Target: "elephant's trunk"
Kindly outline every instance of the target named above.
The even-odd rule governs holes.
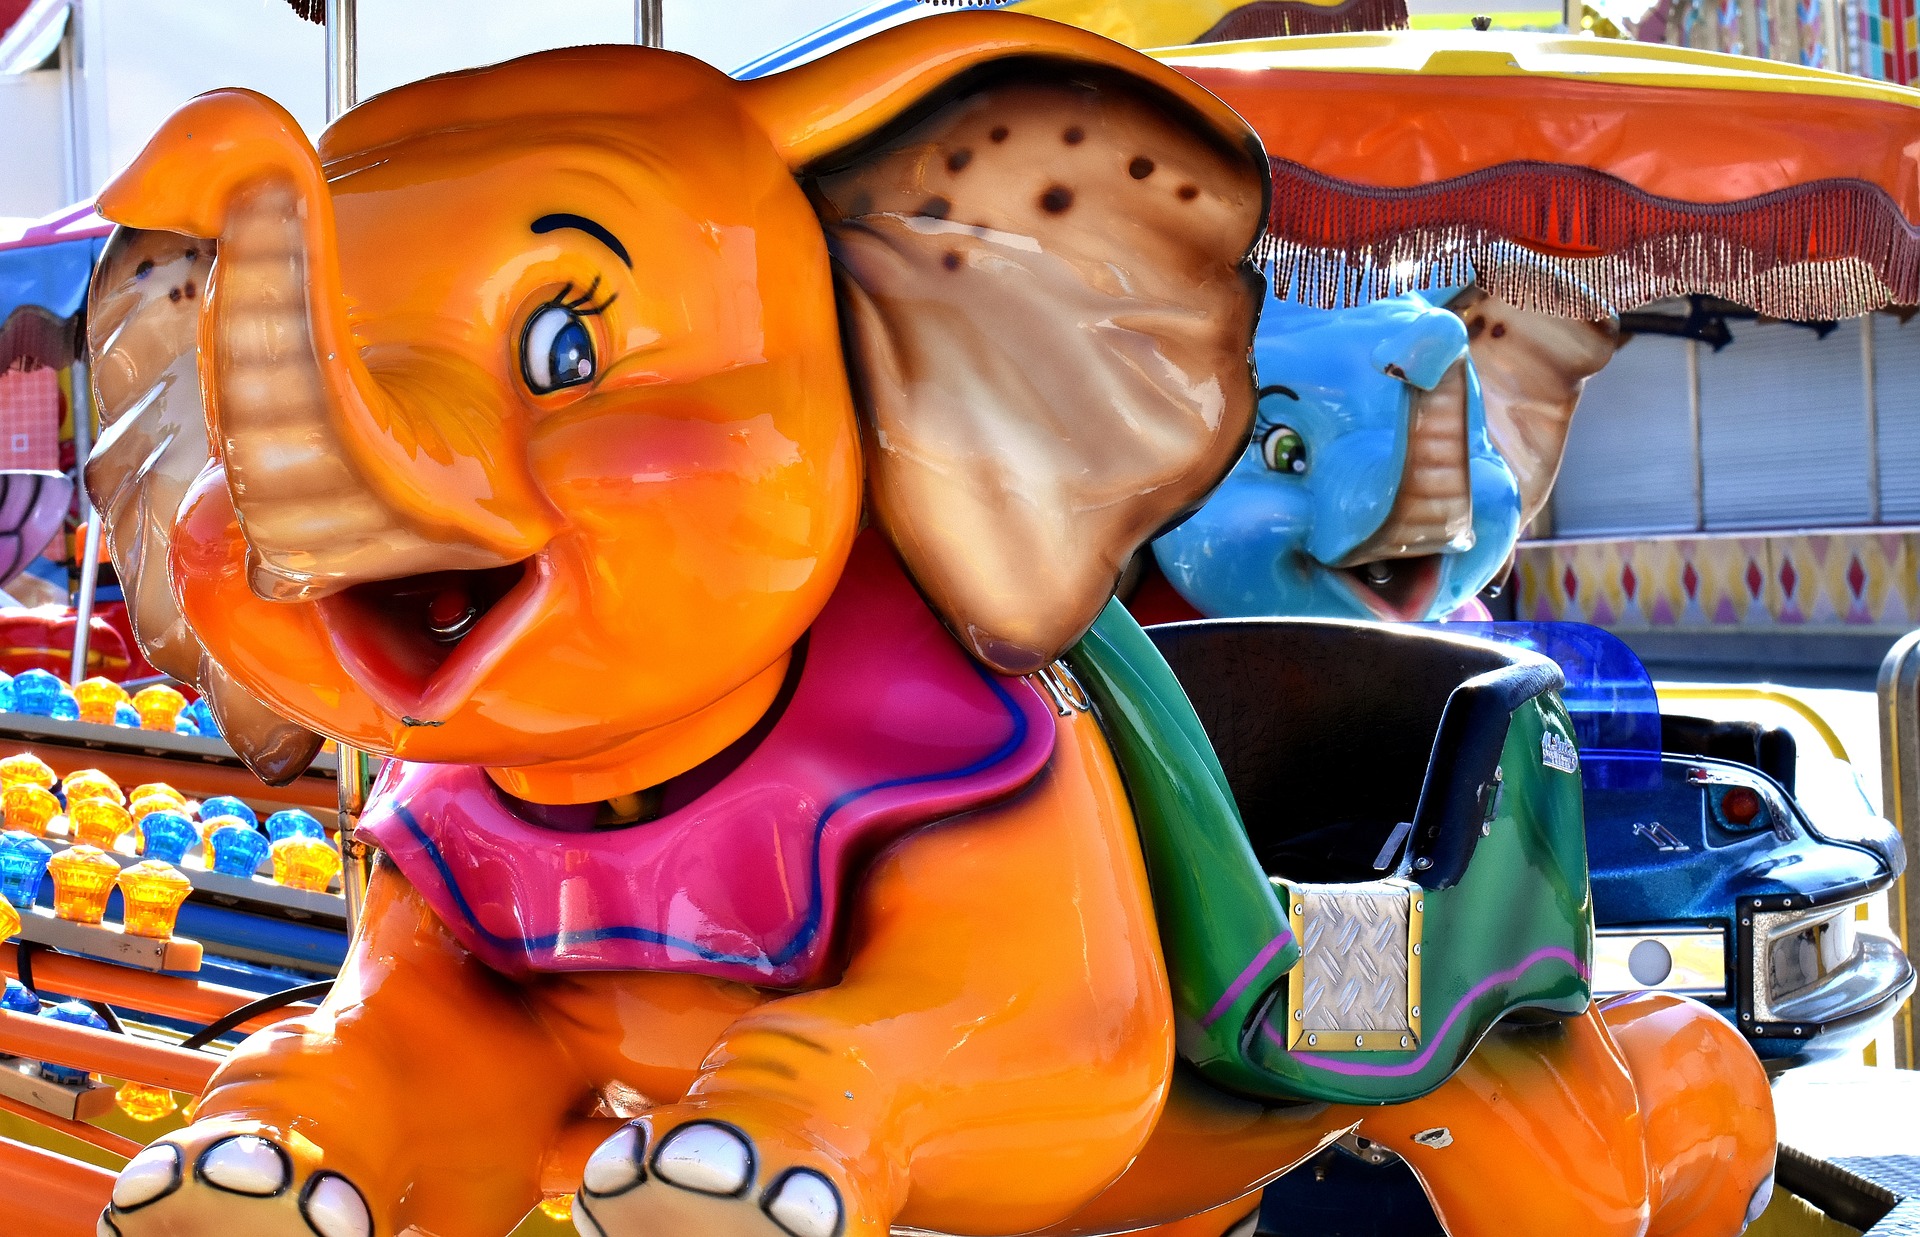
[[[1394,502],[1381,526],[1332,566],[1349,567],[1386,559],[1415,557],[1464,549],[1472,545],[1473,522],[1467,412],[1467,388],[1464,362],[1456,362],[1430,391],[1412,390],[1406,455]]]
[[[292,118],[271,101],[244,91],[222,91],[199,98],[175,116],[101,198],[102,212],[123,223],[219,239],[219,248],[203,314],[201,367],[210,427],[249,549],[250,583],[257,594],[275,600],[312,599],[367,581],[445,570],[478,570],[517,562],[539,548],[548,535],[544,506],[531,497],[531,485],[501,485],[497,460],[451,448],[447,432],[396,400],[369,372],[348,321],[339,268],[332,200],[317,158]],[[476,503],[476,479],[484,496],[508,501]]]

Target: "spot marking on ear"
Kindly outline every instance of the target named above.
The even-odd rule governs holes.
[[[949,271],[955,271],[961,266],[961,257],[958,251],[949,250],[943,255],[942,262],[943,267]]]
[[[1073,191],[1064,186],[1056,184],[1045,190],[1039,198],[1039,206],[1049,214],[1060,214],[1071,208],[1074,198]]]
[[[180,288],[177,286],[169,290],[169,300],[178,303],[182,298],[182,293]]]
[[[1504,323],[1495,323],[1492,328],[1490,333],[1492,338],[1498,339],[1504,336],[1507,329]]]
[[[1468,322],[1467,326],[1470,340],[1475,339],[1485,330],[1486,324],[1483,317],[1477,315]]]
[[[997,126],[989,132],[990,140],[996,143],[1000,143],[1006,140],[1009,135],[1009,130],[1005,125]]]
[[[968,148],[962,148],[951,153],[947,160],[947,167],[950,172],[957,173],[965,169],[973,159],[973,152]]]
[[[1086,137],[1084,130],[1078,126],[1073,126],[1066,129],[1062,136],[1064,142],[1068,145],[1076,145],[1081,143]]]
[[[935,195],[924,202],[920,209],[920,213],[925,216],[938,219],[946,219],[951,211],[951,204],[950,200],[942,196]]]
[[[1129,175],[1136,180],[1142,180],[1152,175],[1156,167],[1155,161],[1142,156],[1133,158],[1128,166]]]
[[[1197,197],[1199,193],[1198,187],[1192,184],[1184,184],[1177,190],[1177,196],[1184,201],[1191,201]]]

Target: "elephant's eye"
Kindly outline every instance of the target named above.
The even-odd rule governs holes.
[[[1305,442],[1296,431],[1286,425],[1276,425],[1267,431],[1262,440],[1262,456],[1267,467],[1272,470],[1297,475],[1307,472],[1307,455]]]
[[[595,372],[595,358],[592,335],[579,313],[567,304],[552,303],[538,310],[529,320],[523,337],[521,363],[524,378],[533,393],[546,393],[588,381]]]

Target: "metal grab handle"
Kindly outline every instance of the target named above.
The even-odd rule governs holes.
[[[1907,855],[1907,869],[1888,891],[1890,918],[1909,957],[1920,943],[1920,901],[1909,893],[1908,877],[1920,864],[1920,630],[1897,641],[1882,662],[1877,681],[1881,743],[1883,815],[1897,827]],[[1920,1055],[1916,1055],[1916,1016],[1911,1000],[1895,1015],[1895,1066],[1910,1069],[1920,1067]]]

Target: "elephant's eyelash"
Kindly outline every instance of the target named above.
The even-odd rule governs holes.
[[[591,303],[602,282],[596,275],[586,289],[573,298],[576,287],[570,282],[562,288],[552,303],[560,305],[582,316],[594,316],[605,312],[617,298],[618,293],[609,293],[605,300],[595,304]]]

